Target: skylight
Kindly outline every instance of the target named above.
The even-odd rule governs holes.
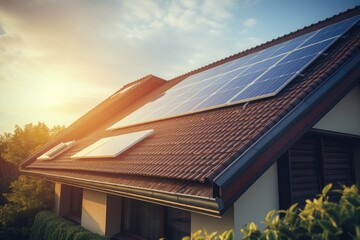
[[[75,144],[75,140],[64,143],[62,142],[45,153],[36,159],[39,160],[51,160],[56,157],[70,148]]]
[[[151,130],[146,130],[132,133],[115,136],[103,138],[95,142],[72,156],[70,157],[73,159],[102,158],[111,158],[115,157],[119,155],[145,138],[149,136],[154,133],[154,129],[149,129]]]

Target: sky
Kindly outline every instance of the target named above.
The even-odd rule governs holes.
[[[13,131],[16,124],[22,126],[28,123],[44,122],[50,127],[57,125],[69,125],[127,83],[151,74],[167,80],[278,37],[319,21],[360,4],[360,0],[211,0],[88,0],[0,0],[0,133]]]

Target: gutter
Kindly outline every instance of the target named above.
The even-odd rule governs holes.
[[[178,193],[174,193],[158,190],[152,190],[144,188],[128,186],[127,185],[106,183],[93,180],[87,180],[79,178],[47,173],[45,174],[40,172],[25,170],[21,171],[27,175],[53,182],[60,182],[69,185],[91,190],[119,196],[162,205],[176,208],[201,214],[207,215],[212,217],[221,218],[220,212],[216,201],[214,198],[210,198],[192,195]]]
[[[360,81],[360,50],[347,61],[331,76],[300,103],[258,140],[216,177],[213,182],[213,196],[218,202],[221,214],[240,197],[280,156],[303,134],[307,131],[329,111],[333,106],[337,102]],[[317,109],[322,109],[321,113]]]

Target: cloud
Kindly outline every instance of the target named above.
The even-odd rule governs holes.
[[[55,109],[70,103],[60,101],[63,98],[81,102],[65,113],[70,115],[88,108],[83,96],[91,96],[97,99],[104,99],[123,85],[149,74],[153,74],[165,79],[169,79],[235,53],[248,46],[252,41],[246,40],[247,34],[238,35],[243,29],[238,29],[234,33],[234,26],[240,25],[235,18],[238,10],[248,3],[226,0],[219,2],[215,0],[192,1],[188,0],[131,1],[71,0],[58,1],[50,0],[9,0],[0,2],[0,85],[0,102],[18,102],[11,107],[23,110],[28,105],[34,106],[49,110],[42,102],[54,103]],[[0,111],[4,111],[4,106],[0,106]],[[52,92],[45,96],[43,92]],[[61,102],[53,102],[57,99]]]
[[[3,26],[0,25],[0,38],[3,34],[4,36],[6,32]]]
[[[257,22],[256,19],[252,18],[249,18],[243,21],[243,26],[248,27],[253,27],[255,26]]]
[[[68,99],[68,100],[61,103],[49,106],[48,106],[47,110],[51,112],[56,112],[60,114],[63,114],[73,116],[77,116],[80,114],[85,114],[85,113],[93,108],[100,103],[104,99],[88,96],[79,96],[79,97],[72,99]],[[80,113],[79,113],[82,109],[84,111]]]

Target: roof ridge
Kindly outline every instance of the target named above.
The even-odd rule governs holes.
[[[353,8],[348,9],[342,12],[336,14],[332,16],[311,24],[299,29],[284,35],[278,37],[260,44],[253,47],[234,54],[211,63],[195,69],[188,72],[180,75],[169,80],[169,81],[173,81],[185,78],[192,75],[209,69],[239,58],[269,47],[273,45],[281,43],[286,41],[290,39],[290,37],[294,38],[299,34],[304,34],[308,31],[313,31],[314,28],[322,27],[324,25],[333,20],[336,22],[338,22],[351,17],[351,15],[360,12],[360,5],[358,5]],[[327,24],[330,25],[331,23]]]
[[[128,83],[124,85],[118,90],[111,95],[110,95],[109,99],[110,98],[123,90],[140,82],[150,78],[153,77],[157,77],[157,76],[150,74],[144,76],[140,78],[138,78],[138,79]]]

